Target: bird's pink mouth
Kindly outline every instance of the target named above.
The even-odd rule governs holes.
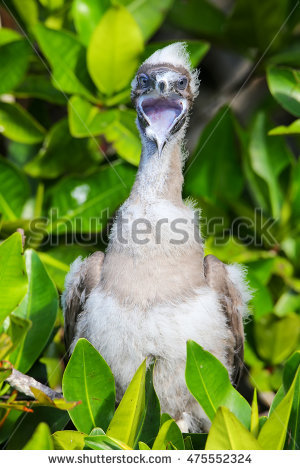
[[[145,95],[140,98],[138,105],[138,111],[140,115],[147,124],[145,131],[147,136],[152,140],[156,140],[159,155],[160,155],[171,134],[180,128],[183,122],[183,118],[187,112],[187,100],[178,95],[174,94],[170,96]]]
[[[177,99],[172,99],[164,98],[158,97],[160,98],[146,98],[142,101],[141,106],[144,116],[148,122],[151,126],[154,132],[160,130],[165,132],[170,130],[176,120],[181,114],[183,110],[183,106],[181,101]]]

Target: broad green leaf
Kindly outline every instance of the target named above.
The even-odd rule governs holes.
[[[295,352],[294,352],[290,358],[289,356],[289,358],[285,364],[283,372],[283,376],[282,380],[285,393],[287,393],[287,392],[291,386],[296,375],[298,369],[300,365],[300,350],[299,350]]]
[[[31,53],[31,49],[30,45],[26,39],[19,39],[0,46],[0,95],[11,91],[21,82],[27,69]]]
[[[239,197],[243,187],[243,180],[242,173],[240,169],[239,157],[232,116],[231,112],[226,108],[222,108],[206,127],[203,132],[196,148],[188,163],[185,173],[185,189],[186,193],[192,196],[206,197],[212,202],[228,200],[234,200]]]
[[[112,143],[116,151],[123,159],[136,166],[139,164],[141,152],[141,142],[135,122],[136,118],[136,113],[132,110],[120,110],[118,114],[118,119],[113,121],[106,129],[104,132],[107,141]]]
[[[36,157],[25,165],[24,169],[26,173],[35,178],[39,177],[47,179],[55,178],[65,173],[74,172],[83,173],[88,171],[100,161],[101,155],[98,149],[98,144],[94,140],[88,139],[74,139],[69,132],[68,121],[64,118],[54,124],[47,135],[43,145]]]
[[[49,78],[41,75],[27,75],[24,79],[14,91],[14,95],[19,98],[29,98],[33,97],[44,100],[48,102],[57,104],[61,105],[65,105],[67,101],[67,97],[60,91],[53,87]]]
[[[26,8],[24,8],[24,0],[12,0],[13,4],[21,18],[28,27],[29,27],[33,25],[38,21],[38,6],[36,0],[26,0]]]
[[[35,35],[42,51],[50,63],[53,72],[52,81],[53,85],[60,91],[82,95],[90,99],[93,99],[94,88],[89,76],[86,66],[85,47],[79,42],[75,36],[68,32],[62,30],[58,31],[47,28],[41,24],[37,24],[33,29]]]
[[[151,449],[146,443],[140,442],[139,443],[139,450],[151,450]]]
[[[139,27],[130,13],[123,6],[115,6],[106,11],[95,30],[93,34],[88,48],[87,59],[88,69],[93,80],[97,86],[104,94],[111,95],[123,89],[128,84],[134,73],[138,65],[138,59],[139,55],[143,50],[143,38]]]
[[[32,322],[31,321],[27,319],[21,318],[13,314],[10,314],[8,318],[7,334],[8,334],[12,342],[12,346],[9,352],[9,354],[18,347],[18,346],[24,338],[31,327],[32,326]]]
[[[57,247],[54,247],[49,250],[45,252],[39,252],[38,254],[41,260],[46,268],[48,273],[53,280],[60,291],[64,290],[64,284],[66,275],[70,269],[70,264],[79,256],[86,257],[93,251],[89,248],[77,245],[61,245]]]
[[[61,386],[64,368],[61,362],[61,358],[59,357],[47,357],[43,356],[39,361],[40,363],[45,365],[46,369],[47,377],[47,381],[50,387],[55,389],[56,388]]]
[[[300,296],[294,292],[292,291],[286,290],[279,298],[274,307],[274,311],[277,315],[282,316],[288,313],[294,312],[299,310],[300,308]]]
[[[254,390],[252,405],[251,408],[251,421],[250,430],[256,439],[257,438],[259,430],[259,416],[258,411],[257,394],[256,387]]]
[[[180,450],[184,450],[184,444],[182,434],[179,428],[174,420],[170,419],[163,423],[155,440],[153,445],[152,450],[166,450],[170,442],[176,449]]]
[[[25,373],[30,369],[41,353],[45,346],[52,332],[56,317],[58,306],[58,298],[56,289],[52,281],[49,277],[44,267],[37,254],[32,250],[25,250],[26,269],[29,281],[28,290],[22,302],[14,311],[14,315],[32,321],[31,327],[27,333],[25,338],[10,357],[10,360],[18,370]]]
[[[148,40],[155,32],[161,25],[169,9],[172,5],[174,0],[154,0],[150,1],[146,0],[134,0],[127,4],[127,9],[132,15],[139,26],[143,34],[144,40]]]
[[[248,428],[250,427],[251,409],[246,400],[232,386],[226,369],[213,355],[206,351],[199,345],[193,341],[189,340],[187,345],[186,382],[189,390],[199,403],[210,420],[212,421],[219,406],[225,406],[236,415],[239,420]]]
[[[0,336],[0,361],[1,361],[6,358],[6,357],[13,348],[13,343],[10,337],[10,336],[5,333],[1,333]],[[2,372],[6,372],[4,371],[2,370]],[[0,379],[3,380],[5,379]]]
[[[12,235],[0,245],[0,264],[1,268],[0,273],[0,324],[18,305],[22,300],[27,291],[28,283],[24,259],[21,235],[19,232]]]
[[[285,109],[297,117],[300,117],[300,72],[294,69],[283,67],[270,67],[267,71],[267,78],[269,87],[271,92],[274,97],[281,105]]]
[[[78,96],[73,96],[68,103],[68,108],[69,124],[71,135],[78,138],[87,137],[103,134],[109,125],[114,121],[118,119],[119,113],[117,110],[102,110],[98,107],[93,105],[84,99]]]
[[[55,450],[82,450],[85,444],[84,441],[84,434],[77,431],[69,430],[63,431],[58,431],[53,434],[52,435],[53,446]]]
[[[153,371],[155,370],[155,366],[154,361],[147,369],[146,373],[145,388],[145,404],[144,415],[141,420],[140,429],[135,441],[135,448],[137,448],[139,441],[141,441],[148,445],[152,445],[154,440],[158,433],[160,425],[160,404],[154,388],[153,381]]]
[[[255,321],[254,326],[255,342],[257,351],[262,359],[272,364],[279,364],[289,356],[295,349],[299,341],[300,329],[300,318],[298,315],[291,313],[281,317],[272,314],[264,316]]]
[[[94,233],[100,231],[106,226],[107,218],[112,216],[117,207],[121,204],[128,195],[135,176],[135,172],[131,167],[118,163],[103,167],[98,171],[87,177],[69,177],[61,180],[58,184],[54,186],[51,192],[50,199],[51,206],[57,213],[57,220],[53,217],[48,229],[49,232],[56,233],[65,233],[68,231],[78,231],[82,233]]]
[[[115,402],[115,388],[113,376],[109,367],[96,349],[85,339],[79,339],[66,368],[63,378],[63,394],[67,401],[81,401],[81,403],[73,409],[69,410],[69,414],[76,428],[80,431],[88,434],[91,430],[97,426],[106,429],[111,419],[114,412]]]
[[[278,405],[263,426],[260,432],[258,437],[258,441],[262,448],[266,450],[272,449],[273,450],[279,450],[283,449],[286,438],[286,434],[292,407],[295,389],[295,385],[299,375],[299,371],[295,378],[291,387],[286,395]]]
[[[34,144],[42,141],[44,137],[45,131],[41,125],[24,109],[18,103],[10,103],[0,102],[0,133],[14,141],[26,144]]]
[[[296,374],[295,383],[295,387],[294,394],[288,427],[288,431],[286,439],[285,448],[293,450],[299,450],[300,440],[300,418],[299,420],[300,414],[300,373],[298,368],[298,373]],[[299,353],[298,351],[298,364],[299,362]]]
[[[40,423],[36,429],[33,435],[27,443],[23,449],[24,450],[53,450],[53,443],[51,437],[49,426],[45,423]]]
[[[299,134],[300,132],[300,119],[298,119],[294,121],[294,122],[287,126],[279,126],[270,130],[269,133],[269,135],[284,135]]]
[[[206,443],[205,450],[257,450],[261,448],[258,442],[255,438],[236,417],[236,416],[225,407],[221,406],[217,411],[211,426]]]
[[[145,405],[145,390],[146,368],[146,361],[144,361],[136,372],[129,385],[108,427],[107,436],[111,437],[125,443],[132,448],[134,447],[140,431],[141,423],[144,419]]]
[[[253,126],[250,137],[249,150],[251,165],[255,173],[267,183],[273,218],[279,217],[281,204],[283,199],[282,190],[279,183],[279,177],[282,172],[290,163],[294,159],[283,138],[279,136],[271,137],[267,135],[269,127],[266,116],[263,112],[259,112],[256,117]]]
[[[225,19],[224,13],[213,5],[209,0],[190,0],[176,0],[173,7],[170,12],[169,18],[174,25],[180,28],[200,36],[207,35],[219,36],[222,32]]]
[[[210,47],[209,43],[205,41],[195,40],[188,40],[184,41],[187,45],[187,51],[189,55],[192,67],[196,67],[204,57],[207,53]],[[173,43],[169,41],[164,41],[162,42],[152,42],[146,46],[143,55],[143,59],[145,60],[157,50],[165,47]]]
[[[74,0],[72,7],[72,13],[76,29],[83,43],[88,46],[92,35],[95,29],[106,10],[111,6],[111,0]]]
[[[30,194],[29,184],[21,171],[13,164],[7,160],[0,157],[0,210],[3,220],[13,221],[21,217],[22,210]]]
[[[1,27],[0,32],[0,46],[10,43],[14,41],[22,39],[22,36],[16,31],[12,29],[8,28]]]
[[[117,439],[115,439],[106,435],[94,435],[96,436],[91,436],[85,437],[84,442],[85,440],[85,445],[91,449],[96,450],[132,450],[132,448]]]

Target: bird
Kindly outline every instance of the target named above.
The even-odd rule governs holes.
[[[167,413],[176,421],[182,432],[203,432],[209,429],[210,421],[187,387],[185,382],[186,342],[192,339],[215,356],[227,369],[232,383],[236,384],[243,366],[244,335],[243,320],[248,314],[248,306],[251,296],[244,267],[236,264],[225,264],[212,255],[204,256],[204,242],[200,234],[201,230],[199,215],[192,202],[182,198],[183,170],[187,154],[185,147],[185,136],[193,103],[198,93],[199,85],[199,72],[192,67],[186,43],[176,42],[156,51],[141,64],[132,82],[131,99],[137,113],[136,122],[142,145],[141,157],[135,180],[128,198],[117,211],[110,233],[105,253],[98,251],[83,259],[79,257],[72,264],[66,278],[62,301],[65,324],[65,339],[68,350],[72,352],[79,338],[85,338],[98,350],[113,372],[116,385],[116,400],[120,401],[137,369],[144,360],[150,361],[155,359],[154,384],[160,403],[162,412]]]

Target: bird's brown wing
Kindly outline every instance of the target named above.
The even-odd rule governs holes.
[[[93,288],[97,285],[100,280],[101,270],[105,254],[99,251],[94,253],[84,260],[78,259],[74,262],[66,278],[65,285],[65,290],[62,297],[62,303],[64,314],[65,325],[64,332],[65,341],[67,352],[69,349],[75,334],[75,329],[78,316],[84,309],[84,305],[88,296]]]
[[[231,379],[234,384],[237,385],[242,371],[244,351],[244,336],[243,321],[241,313],[242,303],[242,297],[240,292],[233,283],[230,278],[226,269],[226,265],[222,263],[219,259],[212,255],[207,255],[204,259],[204,272],[208,285],[218,293],[220,301],[227,319],[228,326],[232,333],[232,342],[228,347],[228,357],[229,361],[233,367],[233,373]]]

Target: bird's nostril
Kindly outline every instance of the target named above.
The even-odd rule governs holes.
[[[161,81],[159,83],[159,88],[162,93],[165,89],[165,82]]]

